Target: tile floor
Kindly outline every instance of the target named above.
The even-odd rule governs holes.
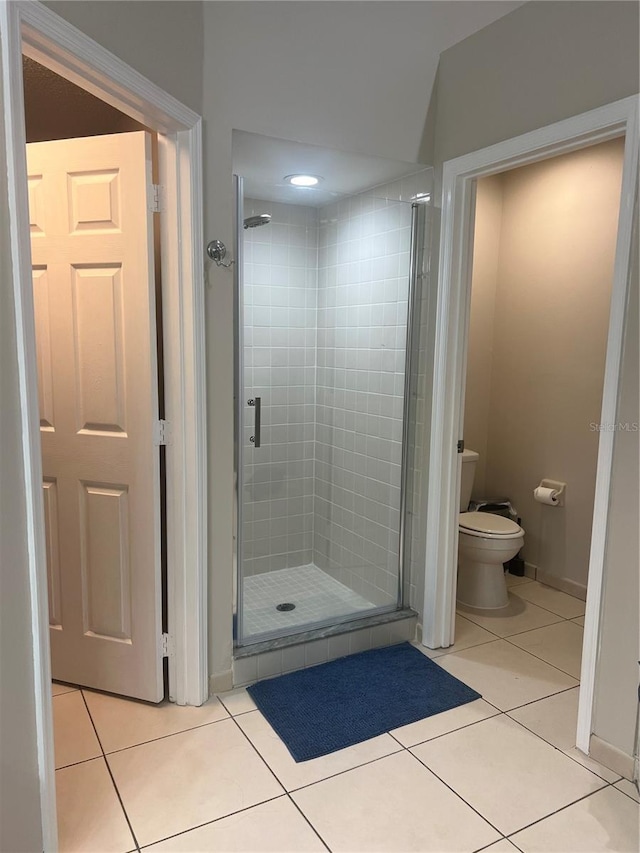
[[[375,608],[374,604],[358,594],[313,564],[309,565],[266,572],[246,577],[244,581],[244,620],[245,634],[249,636],[286,629],[345,616],[357,611]],[[275,606],[281,603],[295,603],[295,610],[278,611]]]
[[[326,757],[296,764],[243,688],[213,698],[202,708],[157,707],[63,685],[53,686],[60,851],[125,853],[142,849],[166,853],[347,851],[387,851],[391,853],[464,851],[555,853],[638,850],[638,794],[635,786],[578,752],[575,746],[582,602],[524,578],[511,587],[511,607],[501,618],[465,611],[458,614],[456,646],[426,653],[483,694],[483,699],[396,730]]]

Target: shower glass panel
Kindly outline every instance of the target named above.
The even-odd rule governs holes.
[[[420,278],[414,262],[425,230],[425,205],[412,203],[411,196],[430,189],[430,169],[396,182],[348,197],[303,191],[294,201],[275,201],[277,188],[251,185],[252,195],[245,194],[238,179],[237,365],[236,393],[238,500],[236,645],[243,645],[397,609],[402,605],[402,575],[407,453],[410,382],[406,376],[411,296],[418,303]]]

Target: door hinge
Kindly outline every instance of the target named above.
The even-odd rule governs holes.
[[[169,657],[173,652],[173,644],[172,639],[168,633],[162,633],[161,638],[161,647],[162,657]]]
[[[462,439],[457,441],[457,453],[463,453],[464,449],[464,440]]]
[[[171,443],[171,426],[169,422],[160,418],[159,420],[155,422],[154,433],[154,444],[157,446],[164,446]]]
[[[149,208],[150,212],[162,212],[165,208],[164,202],[165,200],[165,188],[161,185],[152,183],[150,186],[149,199]]]

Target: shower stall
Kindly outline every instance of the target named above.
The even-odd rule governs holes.
[[[430,217],[431,169],[350,195],[307,190],[287,195],[280,186],[252,184],[249,193],[242,177],[236,177],[237,202],[235,286],[236,347],[235,382],[236,559],[234,641],[239,647],[392,612],[409,605],[411,532],[415,489],[418,346]]]

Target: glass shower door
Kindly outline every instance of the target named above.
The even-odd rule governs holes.
[[[401,604],[403,465],[406,460],[407,347],[411,264],[412,204],[371,193],[314,204],[312,194],[301,195],[302,204],[269,200],[268,188],[259,197],[243,197],[239,180],[237,321],[237,372],[238,570],[237,643],[241,645],[395,609]]]

